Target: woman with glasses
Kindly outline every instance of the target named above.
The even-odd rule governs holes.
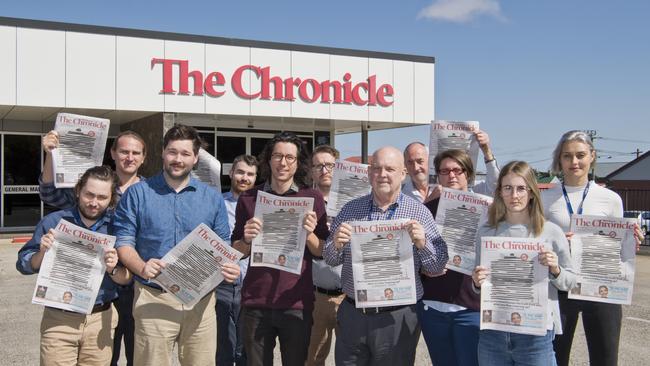
[[[596,153],[590,136],[583,131],[569,131],[562,136],[553,153],[552,172],[562,178],[562,183],[542,193],[542,200],[546,218],[561,227],[569,239],[572,235],[570,231],[570,214],[579,214],[616,217],[623,217],[623,207],[621,198],[614,192],[590,181],[589,172],[595,163]],[[566,292],[560,292],[560,307],[562,315],[563,333],[555,339],[554,346],[558,365],[568,365],[573,337],[579,314],[582,311],[582,318],[589,354],[590,363],[596,365],[617,365],[618,350],[621,327],[622,310],[621,305],[578,300],[568,300]],[[637,245],[642,241],[641,230],[636,227]]]
[[[576,284],[576,278],[570,256],[568,242],[560,226],[544,220],[543,209],[535,175],[531,167],[524,161],[515,161],[509,163],[501,170],[493,203],[489,208],[488,222],[479,229],[479,238],[477,242],[477,265],[472,274],[474,290],[480,293],[480,289],[489,274],[488,268],[480,266],[480,237],[489,236],[531,238],[545,240],[549,245],[539,253],[540,264],[548,267],[549,273],[547,334],[543,336],[539,336],[492,330],[481,330],[479,335],[478,354],[480,365],[555,365],[552,340],[555,332],[561,330],[558,299],[558,290],[568,291]]]
[[[472,282],[470,276],[454,271],[446,271],[440,274],[423,274],[422,279],[424,293],[422,302],[418,307],[418,317],[433,365],[452,365],[469,366],[478,364],[477,350],[479,327],[479,318],[480,296],[472,290]],[[444,188],[449,188],[468,192],[474,181],[475,171],[470,157],[465,151],[452,149],[441,152],[434,158],[434,166],[439,185]],[[495,192],[499,170],[491,153],[485,156],[487,171],[487,180],[473,187],[479,193]],[[425,204],[435,218],[440,198],[435,198]],[[486,133],[482,132],[486,145],[489,140]]]

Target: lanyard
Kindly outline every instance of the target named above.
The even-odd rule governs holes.
[[[580,215],[582,214],[584,201],[588,193],[590,185],[591,182],[588,182],[583,192],[582,199],[577,211],[577,214]],[[565,187],[564,183],[562,183],[562,188],[568,211],[570,216],[574,213],[573,209],[566,190]]]
[[[87,228],[91,231],[96,232],[103,222],[103,215],[101,219],[100,217],[94,224]],[[79,223],[80,223],[85,226],[85,225],[81,219],[78,206],[77,208],[76,206],[74,210],[73,208],[73,215],[78,224]]]
[[[401,201],[401,192],[400,195],[396,203],[393,203],[388,209],[388,216],[385,220],[391,220],[396,211],[397,207]],[[372,198],[371,196],[371,198],[368,217],[368,221],[373,221],[372,218],[372,214],[374,206],[374,202]]]

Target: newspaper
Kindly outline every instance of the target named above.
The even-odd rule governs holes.
[[[540,251],[547,245],[546,241],[532,238],[493,237],[481,237],[481,243],[480,264],[488,268],[491,272],[481,288],[481,317],[480,330],[489,329],[531,335],[546,335],[548,315],[547,311],[548,303],[548,268],[540,264],[538,256]]]
[[[634,236],[634,229],[635,219],[616,218],[599,216],[579,215],[574,214],[571,218],[571,230],[574,234],[571,240],[571,251],[572,259],[576,267],[577,279],[577,284],[569,293],[568,298],[616,304],[631,304],[635,271],[635,254],[636,244]]]
[[[371,188],[368,181],[368,165],[344,161],[336,161],[332,176],[332,182],[329,196],[327,204],[327,216],[332,217],[337,216],[343,206],[353,199],[366,195],[370,192]]]
[[[313,210],[314,199],[310,197],[282,197],[259,191],[257,197],[254,216],[262,220],[262,229],[259,235],[252,241],[250,267],[268,267],[296,274],[301,274],[302,263],[306,242],[306,232],[303,227],[304,216],[306,212]]]
[[[52,150],[52,159],[55,188],[68,188],[73,187],[84,172],[91,167],[102,165],[107,140],[110,121],[106,119],[63,113],[58,113],[54,129],[59,135],[59,147]]]
[[[447,265],[448,269],[468,275],[471,275],[475,265],[475,254],[478,228],[487,221],[488,206],[493,202],[491,197],[471,192],[444,188],[441,194],[436,215],[436,222],[443,238],[447,244],[449,259]]]
[[[352,234],[350,243],[354,284],[356,305],[357,308],[407,305],[416,303],[417,299],[415,280],[413,253],[413,244],[404,225],[408,219],[394,220],[366,221],[348,222],[352,227]]]
[[[191,173],[192,176],[202,182],[214,187],[217,191],[221,192],[221,163],[213,156],[202,148],[198,152],[198,161]]]
[[[65,220],[61,219],[55,227],[55,238],[52,246],[45,254],[40,269],[32,299],[32,303],[84,314],[90,314],[95,303],[106,269],[104,259],[105,250],[114,247],[116,237],[94,232],[80,227]]]
[[[167,264],[153,281],[170,293],[178,300],[185,305],[192,307],[206,295],[220,284],[224,279],[221,273],[223,263],[233,263],[237,264],[242,255],[223,240],[206,225],[202,223],[198,226],[184,238],[170,251],[161,260]]]
[[[436,183],[434,160],[435,156],[439,153],[451,149],[458,149],[466,151],[469,155],[472,161],[474,167],[477,167],[478,156],[480,148],[477,140],[473,134],[479,130],[479,122],[475,121],[457,121],[435,120],[431,122],[429,153],[429,167],[430,183]]]

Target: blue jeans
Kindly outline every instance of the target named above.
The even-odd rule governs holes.
[[[441,312],[429,307],[419,301],[417,309],[418,317],[433,365],[446,366],[444,365],[474,366],[478,365],[478,357],[477,353],[479,336],[479,312],[472,310],[466,310],[454,312]]]
[[[480,330],[478,350],[479,364],[482,366],[504,366],[508,365],[535,366],[557,366],[552,342],[554,337],[554,332],[549,330],[545,336],[528,335],[492,330]]]
[[[241,285],[236,286],[228,283],[222,282],[216,289],[217,338],[216,366],[220,366],[236,364],[238,366],[246,364],[246,358],[243,343],[243,339],[241,335],[240,318]]]

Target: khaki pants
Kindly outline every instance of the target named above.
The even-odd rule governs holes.
[[[118,321],[117,310],[112,306],[104,311],[88,315],[70,312],[66,312],[56,309],[45,307],[41,324],[40,366],[54,366],[81,365],[97,366],[110,365],[113,347],[113,334]]]
[[[136,366],[171,366],[174,343],[178,343],[178,353],[180,364],[184,366],[215,366],[216,342],[216,332],[215,294],[213,290],[202,299],[192,308],[183,305],[170,294],[141,284],[136,281],[135,286],[133,315],[135,324],[134,362]]]
[[[312,366],[324,365],[330,351],[334,331],[336,327],[336,316],[339,306],[345,297],[345,293],[339,296],[331,296],[315,291],[315,299],[313,315],[313,324],[311,332],[310,342],[308,354],[307,365]]]

